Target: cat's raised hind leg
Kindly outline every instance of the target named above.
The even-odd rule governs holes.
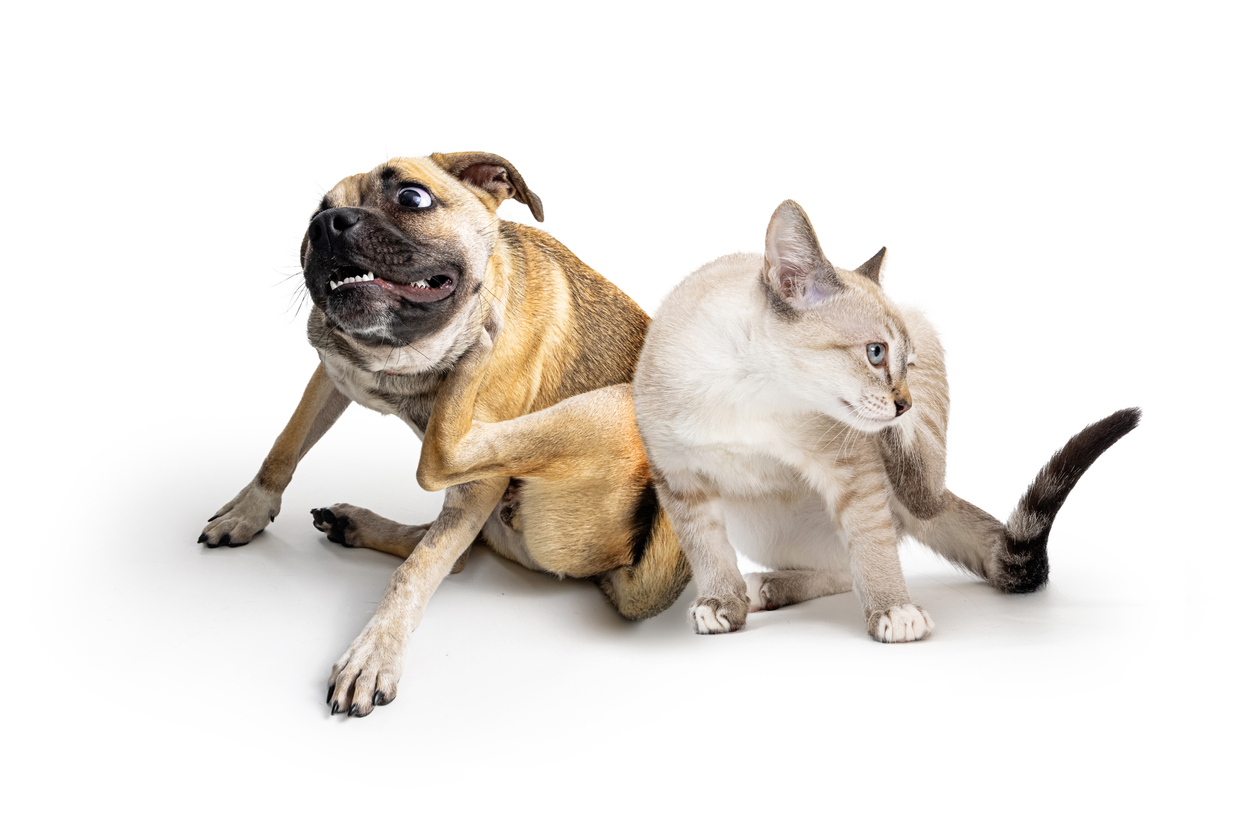
[[[987,580],[993,587],[1008,593],[1029,593],[1041,588],[1048,581],[1049,567],[1046,545],[1056,514],[1079,479],[1101,454],[1139,424],[1140,409],[1124,409],[1086,427],[1056,452],[1036,476],[1005,525],[987,513],[945,489],[938,508],[918,516],[895,494],[893,500],[893,515],[902,532],[913,537],[952,562]]]

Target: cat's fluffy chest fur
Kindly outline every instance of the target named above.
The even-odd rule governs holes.
[[[716,493],[723,497],[753,499],[764,494],[792,495],[816,490],[809,478],[818,467],[832,470],[837,482],[858,468],[881,469],[874,441],[820,413],[786,414],[736,412],[726,405],[695,399],[679,405],[672,418],[677,434],[686,435],[690,442],[681,448],[668,450],[668,480],[677,488]]]

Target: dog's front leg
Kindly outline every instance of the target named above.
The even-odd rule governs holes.
[[[410,633],[418,626],[430,597],[462,553],[469,547],[503,495],[508,484],[508,477],[497,477],[454,486],[447,490],[442,510],[414,551],[393,575],[378,609],[365,628],[333,667],[327,697],[333,714],[345,708],[350,715],[363,716],[370,713],[375,705],[384,705],[395,699]]]
[[[349,399],[336,389],[320,363],[308,384],[295,412],[273,446],[253,480],[211,518],[197,541],[213,548],[220,546],[240,546],[247,543],[277,516],[280,510],[282,493],[290,482],[298,462],[339,417],[348,405]]]

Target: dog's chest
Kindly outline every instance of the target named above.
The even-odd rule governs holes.
[[[439,384],[444,374],[389,375],[382,372],[365,371],[343,359],[328,353],[323,355],[323,363],[329,377],[340,392],[355,402],[379,413],[399,416],[421,437],[425,432]]]

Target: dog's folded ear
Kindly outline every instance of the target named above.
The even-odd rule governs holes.
[[[429,156],[431,160],[450,174],[469,184],[488,192],[497,202],[490,208],[495,209],[507,199],[513,198],[527,205],[538,222],[544,220],[541,198],[529,190],[521,175],[509,161],[497,155],[483,152],[462,152],[449,154],[434,153]]]

